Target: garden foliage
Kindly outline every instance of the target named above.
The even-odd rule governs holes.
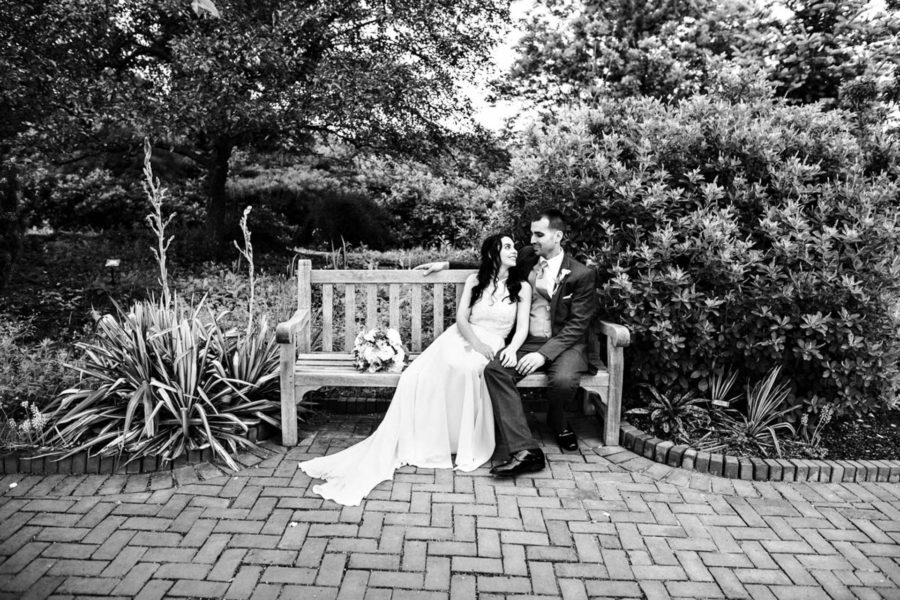
[[[0,410],[6,418],[18,418],[24,414],[20,409],[22,403],[43,403],[45,397],[55,395],[76,381],[73,375],[64,365],[71,359],[69,353],[58,344],[48,339],[34,340],[34,326],[31,319],[17,318],[10,314],[5,313],[0,316]]]
[[[402,248],[421,246],[428,248],[445,247],[474,248],[487,232],[498,231],[509,225],[509,215],[498,191],[500,185],[495,181],[481,182],[460,172],[438,173],[419,163],[370,157],[359,164],[360,181],[369,194],[392,217],[391,228]]]
[[[627,384],[648,383],[672,393],[705,388],[713,363],[725,368],[739,368],[745,378],[755,382],[776,366],[792,384],[790,404],[832,402],[838,414],[861,413],[893,401],[898,388],[898,332],[897,303],[900,281],[897,150],[874,136],[864,147],[852,133],[848,119],[839,111],[826,112],[817,106],[790,106],[772,99],[762,86],[747,85],[723,80],[720,92],[668,106],[649,98],[602,102],[593,109],[573,109],[530,129],[513,157],[511,199],[515,211],[556,204],[578,218],[568,244],[574,253],[590,257],[599,267],[604,317],[629,326],[634,344],[626,351]]]
[[[247,171],[229,184],[229,196],[235,206],[253,205],[255,213],[249,221],[255,240],[263,239],[265,245],[282,248],[290,245],[317,248],[340,248],[343,244],[374,249],[426,247],[431,248],[451,246],[469,248],[488,231],[495,229],[508,222],[507,213],[494,184],[484,184],[459,174],[437,173],[429,167],[414,161],[367,156],[348,161],[342,169],[327,163],[299,162],[288,167],[277,167]]]
[[[273,333],[263,320],[250,336],[241,336],[234,330],[222,330],[216,318],[203,318],[201,306],[186,311],[177,300],[169,306],[153,301],[138,302],[127,312],[120,309],[115,317],[108,315],[99,320],[96,341],[77,343],[84,356],[77,370],[85,377],[53,400],[44,412],[49,415],[51,425],[44,442],[71,454],[84,449],[97,456],[129,452],[131,461],[147,456],[158,456],[167,461],[207,447],[230,467],[238,468],[231,456],[240,449],[255,445],[246,436],[249,426],[265,421],[278,427],[278,352]]]

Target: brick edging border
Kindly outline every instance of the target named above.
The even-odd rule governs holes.
[[[768,459],[737,457],[716,453],[702,452],[695,449],[650,435],[623,421],[620,428],[620,444],[625,448],[639,455],[658,463],[727,478],[758,481],[837,482],[900,482],[900,460],[818,460],[796,459]]]
[[[32,459],[30,455],[42,453],[29,450],[0,452],[0,475],[23,473],[44,475],[57,474],[136,474],[168,471],[190,465],[213,461],[214,455],[210,448],[194,450],[172,461],[164,462],[160,457],[152,456],[126,464],[129,456],[90,457],[83,451],[64,459],[59,460],[55,455]],[[247,438],[254,442],[271,438],[277,433],[276,429],[267,424],[250,427]]]

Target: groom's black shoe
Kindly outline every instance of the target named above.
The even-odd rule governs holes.
[[[513,477],[525,473],[532,473],[544,469],[545,463],[543,452],[537,448],[534,449],[524,450],[511,454],[509,459],[505,462],[490,469],[491,474],[498,477]]]
[[[574,451],[578,450],[577,438],[574,432],[570,429],[567,429],[557,435],[557,442],[561,450],[568,451]]]

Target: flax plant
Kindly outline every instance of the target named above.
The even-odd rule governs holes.
[[[784,420],[784,416],[793,409],[789,406],[783,408],[790,392],[788,383],[778,381],[780,366],[770,370],[764,379],[755,383],[752,387],[748,384],[746,396],[746,414],[733,410],[723,411],[719,416],[718,428],[725,437],[727,445],[741,448],[750,447],[767,456],[774,450],[777,456],[783,456],[778,436],[781,431],[788,431],[794,436],[795,431],[792,425]]]
[[[174,235],[166,239],[165,230],[177,213],[172,213],[167,218],[163,218],[162,208],[167,194],[167,189],[161,186],[159,179],[154,177],[151,164],[152,150],[149,140],[144,138],[144,163],[143,170],[144,178],[143,187],[154,211],[145,217],[146,221],[156,237],[156,247],[152,248],[153,253],[157,260],[160,272],[159,280],[162,290],[162,300],[165,306],[170,306],[171,297],[168,285],[167,262],[167,251]]]
[[[242,249],[235,240],[234,244],[241,255],[246,259],[248,264],[249,281],[248,319],[246,336],[251,336],[254,319],[253,314],[255,294],[255,277],[254,268],[253,249],[251,241],[251,234],[248,227],[248,216],[252,208],[249,204],[245,209],[239,223],[244,239],[244,246]]]
[[[85,450],[92,454],[105,456],[126,452],[130,454],[129,462],[148,456],[158,456],[170,462],[192,450],[208,448],[232,469],[238,469],[231,455],[242,449],[256,446],[245,437],[249,425],[263,420],[277,425],[276,421],[264,414],[278,410],[279,403],[271,398],[271,379],[277,376],[274,370],[266,373],[278,360],[274,351],[264,360],[242,358],[237,335],[201,318],[202,304],[180,318],[182,308],[176,297],[172,309],[149,302],[136,303],[128,314],[118,307],[118,318],[106,317],[98,322],[99,336],[97,342],[77,344],[84,353],[83,367],[75,367],[93,385],[65,390],[47,409],[53,412],[50,439],[63,448],[66,456]],[[258,379],[244,380],[232,376],[236,371]]]

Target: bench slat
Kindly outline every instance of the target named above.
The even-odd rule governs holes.
[[[353,348],[353,344],[356,336],[356,323],[355,319],[356,307],[355,287],[353,283],[345,285],[345,333],[344,338],[345,342],[344,351],[349,351]]]
[[[400,328],[400,285],[393,283],[389,285],[389,326],[399,332]]]
[[[412,296],[411,319],[411,343],[413,352],[420,352],[422,349],[422,284],[413,284],[411,291]]]
[[[374,328],[378,322],[378,309],[377,286],[373,284],[365,284],[366,294],[366,300],[367,304],[366,311],[366,329],[368,330]]]
[[[329,284],[322,285],[322,316],[323,320],[322,333],[322,347],[324,352],[331,352],[333,349],[333,285]]]
[[[311,273],[311,261],[302,259],[298,261],[297,273],[298,287],[298,310],[309,310],[312,315],[311,287],[310,281]],[[310,319],[305,327],[298,332],[297,345],[301,352],[308,352],[311,350],[312,334],[312,319]]]
[[[443,316],[444,304],[444,284],[435,284],[433,288],[433,300],[434,298],[433,310],[434,320],[432,341],[438,338],[444,330],[444,320]]]

